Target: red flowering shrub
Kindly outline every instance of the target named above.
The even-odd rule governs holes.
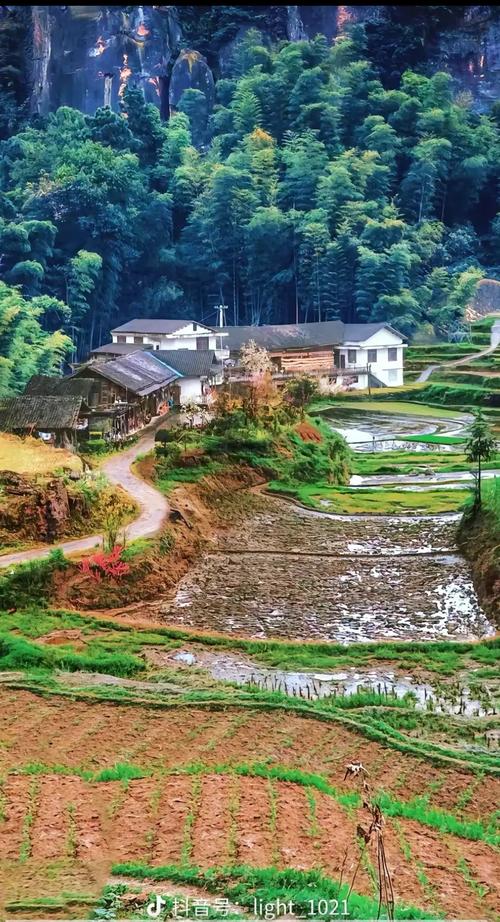
[[[121,545],[116,545],[113,550],[107,553],[100,551],[89,557],[83,559],[79,566],[82,573],[91,577],[94,581],[99,582],[105,577],[118,579],[127,574],[130,570],[129,564],[121,560],[121,556],[123,549]]]

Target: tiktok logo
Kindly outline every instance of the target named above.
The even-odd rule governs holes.
[[[148,904],[147,909],[147,915],[151,918],[155,919],[159,917],[163,908],[166,906],[166,900],[162,897],[156,894],[154,901]]]

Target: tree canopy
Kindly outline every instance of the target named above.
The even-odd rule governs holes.
[[[481,276],[498,274],[498,197],[500,158],[498,119],[476,113],[445,72],[428,76],[407,70],[384,86],[377,57],[358,24],[329,44],[324,37],[269,46],[254,28],[246,32],[216,86],[216,106],[210,117],[191,90],[166,124],[135,87],[124,90],[121,115],[101,108],[91,117],[65,106],[43,119],[25,123],[0,145],[0,277],[31,311],[34,319],[47,335],[71,336],[78,358],[109,337],[109,328],[133,316],[187,316],[214,323],[217,303],[228,304],[228,322],[246,323],[341,319],[347,322],[387,320],[408,336],[429,322],[440,336],[454,327]]]

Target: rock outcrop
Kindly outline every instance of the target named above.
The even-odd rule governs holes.
[[[475,294],[466,311],[466,320],[472,321],[484,316],[494,313],[500,314],[500,282],[493,279],[482,279],[478,284]]]
[[[155,103],[168,115],[168,79],[173,62],[178,53],[181,33],[175,7],[139,6],[135,7],[111,6],[77,7],[32,6],[32,73],[31,110],[43,114],[62,105],[71,106],[91,115],[98,107],[106,105],[117,111],[125,88],[128,84],[140,86],[147,101]]]
[[[126,84],[142,87],[146,99],[159,107],[163,117],[167,119],[172,105],[175,109],[185,88],[204,93],[206,104],[197,107],[201,113],[213,105],[213,79],[225,70],[233,43],[255,24],[269,41],[278,39],[301,40],[323,33],[330,42],[351,23],[365,22],[369,43],[376,49],[384,67],[393,53],[392,41],[400,42],[400,61],[393,64],[396,77],[402,66],[417,66],[425,71],[445,69],[455,77],[457,90],[470,92],[475,108],[483,110],[500,95],[500,10],[497,6],[417,7],[371,6],[301,6],[277,7],[201,7],[165,6],[32,6],[26,20],[26,58],[30,84],[26,89],[31,101],[31,111],[42,115],[64,104],[92,114],[99,106],[108,105],[117,112]],[[0,18],[18,16],[17,7],[2,7]],[[413,49],[404,55],[412,34],[415,40]]]
[[[34,540],[52,543],[71,532],[74,527],[89,515],[83,494],[69,492],[62,479],[55,478],[42,485],[34,478],[19,475],[10,471],[0,471],[0,487],[3,495],[0,507],[0,542],[7,545],[12,543],[12,537],[23,540]]]

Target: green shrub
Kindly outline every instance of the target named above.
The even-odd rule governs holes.
[[[127,782],[131,780],[142,779],[151,774],[151,770],[144,769],[129,763],[117,763],[112,767],[107,769],[103,769],[94,776],[93,780],[97,782],[105,782],[118,781]]]
[[[176,443],[158,443],[155,448],[156,457],[161,461],[157,469],[159,477],[161,476],[162,472],[167,471],[177,465],[182,453],[181,447]]]
[[[108,442],[104,438],[100,437],[102,438],[90,439],[82,444],[82,449],[81,449],[84,454],[93,454],[97,455],[102,454],[109,450],[110,446]]]
[[[174,429],[158,429],[155,434],[155,442],[163,444],[176,441],[177,436]]]
[[[66,569],[69,563],[61,549],[55,549],[46,557],[25,562],[4,570],[0,574],[0,608],[20,608],[27,607],[32,603],[46,600],[50,591],[52,575],[56,572]]]
[[[159,540],[159,548],[161,553],[167,555],[174,548],[175,544],[175,536],[171,531],[167,529],[162,534]]]

